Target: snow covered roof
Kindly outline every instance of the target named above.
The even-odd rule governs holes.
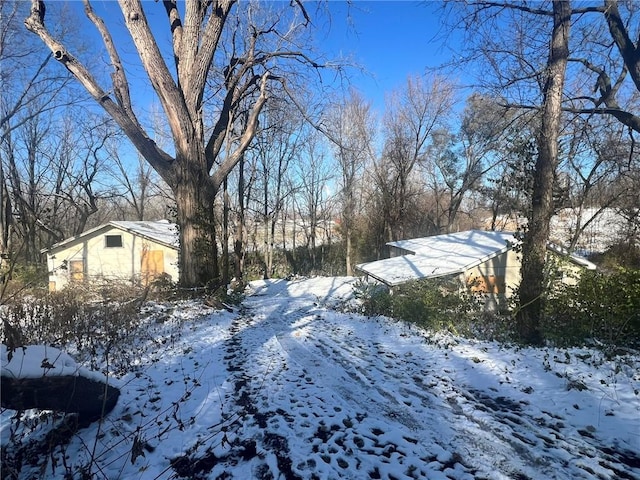
[[[386,243],[391,247],[397,247],[412,253],[437,257],[443,253],[459,255],[466,257],[480,258],[493,253],[498,250],[506,251],[509,246],[517,242],[513,234],[509,232],[473,230],[461,232]]]
[[[357,265],[356,269],[390,286],[394,286],[414,280],[447,276],[461,273],[485,262],[507,251],[518,242],[513,233],[507,232],[471,230],[462,232],[386,243],[388,246],[400,248],[409,254]],[[595,269],[595,265],[583,258],[570,254],[570,259],[580,265],[590,269]],[[552,251],[566,254],[556,247]]]
[[[573,262],[589,270],[596,270],[597,266],[593,263],[585,258],[579,255],[571,253],[565,248],[559,245],[550,242],[547,246],[547,249],[556,253],[562,256],[566,256]]]
[[[512,233],[491,231],[469,230],[470,231],[386,243],[392,247],[397,247],[412,253],[412,254],[361,264],[356,266],[358,270],[388,285],[393,286],[413,280],[446,276],[461,273],[494,257],[507,251],[516,241]]]
[[[62,248],[81,238],[89,237],[99,232],[113,227],[154,241],[172,248],[178,249],[179,241],[177,225],[166,220],[160,220],[158,221],[112,221],[84,232],[80,235],[69,238],[53,245],[47,249],[43,249],[42,253],[48,252]]]
[[[179,244],[179,239],[177,225],[165,220],[158,221],[113,221],[108,223],[131,233],[151,239],[168,246],[178,248]]]

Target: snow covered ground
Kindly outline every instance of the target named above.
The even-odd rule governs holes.
[[[94,478],[151,479],[187,478],[244,479],[640,479],[640,357],[630,356],[607,359],[601,352],[588,349],[520,348],[426,333],[412,326],[384,318],[369,318],[332,309],[352,296],[352,278],[318,278],[302,280],[253,282],[243,305],[232,313],[216,311],[198,302],[148,306],[149,338],[132,347],[130,372],[112,382],[122,389],[118,404],[103,422],[82,429],[49,457],[32,459],[33,467],[24,467],[18,478],[65,478],[65,472],[90,472]],[[36,415],[26,416],[18,427],[10,419],[16,412],[2,411],[1,445],[10,453],[14,441],[40,443],[53,424],[36,425]]]

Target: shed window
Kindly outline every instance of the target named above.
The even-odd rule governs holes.
[[[122,236],[120,235],[106,235],[105,238],[105,247],[110,248],[118,247],[122,247],[123,245],[122,240]]]

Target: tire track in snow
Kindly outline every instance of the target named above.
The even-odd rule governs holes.
[[[239,407],[242,414],[228,429],[227,437],[231,436],[231,453],[229,461],[230,466],[242,461],[252,463],[252,477],[258,479],[279,478],[281,474],[287,480],[302,479],[292,471],[289,447],[287,438],[268,428],[270,420],[276,416],[284,416],[289,422],[294,420],[284,412],[260,409],[259,397],[262,385],[246,372],[256,369],[249,362],[252,357],[252,351],[261,348],[261,342],[266,341],[268,336],[256,335],[256,329],[261,328],[261,319],[253,315],[249,309],[243,308],[240,314],[231,325],[231,337],[225,344],[227,352],[225,360],[232,379],[234,390],[231,409]],[[269,365],[262,380],[266,381],[271,366]],[[256,425],[262,435],[253,434]],[[275,365],[272,369],[277,370],[282,365]],[[251,335],[244,335],[244,332],[251,332]],[[253,341],[247,343],[247,336]],[[217,465],[218,471],[222,465]]]
[[[628,467],[638,460],[631,455],[626,461],[588,436],[589,432],[578,433],[565,427],[563,418],[497,395],[489,389],[481,390],[462,384],[453,371],[433,363],[444,359],[437,347],[419,349],[413,354],[394,350],[394,346],[357,337],[358,330],[366,321],[354,320],[352,324],[331,322],[331,314],[313,304],[313,299],[289,296],[285,282],[270,288],[268,296],[253,295],[246,299],[241,313],[233,324],[231,338],[226,342],[228,369],[233,390],[228,399],[230,412],[240,407],[243,413],[227,430],[231,450],[212,472],[224,472],[224,467],[244,462],[251,466],[251,478],[354,478],[479,478],[574,478],[575,472],[584,472],[584,479],[637,478]],[[461,446],[468,451],[454,451],[449,444]],[[558,465],[567,465],[567,472],[557,471]],[[283,407],[274,411],[273,403]]]
[[[480,455],[490,458],[497,451],[513,452],[513,458],[504,457],[500,464],[502,470],[517,478],[533,478],[542,471],[555,478],[574,478],[576,472],[584,472],[585,478],[638,480],[637,472],[640,463],[637,455],[631,452],[620,452],[599,443],[587,430],[567,431],[561,417],[549,415],[536,409],[528,409],[526,400],[517,402],[488,391],[483,391],[461,385],[445,374],[430,373],[423,379],[424,365],[412,358],[399,358],[397,353],[386,351],[380,343],[367,346],[353,344],[345,340],[344,331],[335,336],[327,324],[313,330],[309,338],[322,357],[331,358],[338,370],[343,369],[355,385],[368,386],[375,394],[349,391],[348,396],[365,398],[374,405],[378,403],[382,412],[394,412],[389,418],[399,421],[410,428],[421,430],[415,419],[433,416],[441,406],[440,399],[446,398],[453,413],[459,417],[464,417],[469,423],[454,427],[454,436],[471,440],[480,433],[473,457]],[[292,353],[292,338],[280,335],[279,340],[288,342],[284,349]],[[556,471],[559,463],[572,468],[565,473]],[[490,446],[496,443],[504,445],[500,450]],[[399,365],[402,365],[402,375],[398,378]],[[318,317],[315,322],[322,323],[322,318]],[[373,347],[378,355],[372,355]]]
[[[542,415],[531,414],[527,410],[528,402],[523,401],[517,402],[479,390],[455,387],[458,393],[455,408],[456,413],[481,427],[497,440],[509,445],[523,459],[538,472],[545,471],[553,478],[573,480],[576,470],[584,472],[585,478],[591,478],[617,480],[638,480],[640,476],[631,471],[640,468],[640,457],[631,452],[620,452],[602,445],[586,430],[571,431],[567,428],[564,417],[542,410]],[[567,471],[557,471],[558,463],[565,464]]]
[[[407,405],[386,389],[376,386],[384,372],[380,370],[370,379],[364,370],[356,371],[349,365],[350,354],[331,349],[330,343],[322,340],[314,343],[310,352],[293,334],[296,330],[293,325],[310,315],[309,302],[274,302],[272,298],[254,308],[251,296],[245,304],[247,310],[239,319],[230,344],[230,370],[236,372],[245,370],[232,365],[241,356],[245,365],[250,362],[253,369],[262,362],[264,376],[261,382],[256,377],[248,380],[241,374],[237,381],[236,401],[249,413],[242,424],[235,426],[238,432],[236,443],[243,445],[242,432],[249,433],[255,423],[265,437],[272,435],[297,442],[295,452],[308,450],[308,454],[293,460],[292,470],[285,472],[270,472],[277,477],[281,473],[286,478],[425,478],[433,473],[455,468],[461,473],[468,469],[461,464],[459,456],[450,454],[445,446],[438,446],[433,434],[424,439],[416,435],[418,422]],[[285,391],[277,394],[288,396],[290,407],[289,412],[269,410],[269,385],[286,385]],[[263,441],[259,441],[256,450],[260,453]],[[302,419],[299,425],[293,425],[293,419]],[[405,476],[398,476],[399,469],[405,470]],[[287,455],[282,448],[280,458]]]
[[[299,318],[300,322],[309,326],[309,335],[299,334],[300,330],[281,329],[276,338],[287,358],[289,367],[296,365],[307,379],[322,386],[324,395],[340,406],[340,410],[351,410],[352,414],[341,420],[346,429],[338,423],[320,428],[319,435],[324,443],[315,445],[314,454],[319,452],[326,463],[338,455],[338,467],[346,465],[351,457],[357,459],[350,472],[361,470],[372,478],[379,478],[385,470],[385,463],[400,465],[406,472],[406,478],[423,478],[455,466],[462,474],[473,470],[463,465],[460,455],[450,453],[445,426],[438,417],[437,413],[430,410],[432,397],[409,377],[394,378],[393,371],[397,372],[398,360],[393,352],[381,355],[381,344],[355,344],[344,340],[350,333],[337,331],[336,325],[325,322],[321,313]],[[338,469],[328,478],[345,478],[346,473]],[[437,429],[435,435],[431,428],[436,425]],[[361,474],[355,474],[354,478],[363,478]]]

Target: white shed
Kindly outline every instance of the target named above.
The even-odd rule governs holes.
[[[43,251],[47,256],[47,263],[49,274],[49,291],[59,290],[74,282],[97,282],[107,280],[127,281],[145,285],[150,281],[166,274],[172,281],[178,281],[178,233],[176,225],[164,220],[159,221],[113,221],[85,232],[78,236],[64,240]]]
[[[356,269],[365,275],[391,287],[414,280],[452,276],[459,278],[461,284],[468,286],[470,291],[510,296],[520,283],[520,254],[513,249],[519,243],[513,233],[493,231],[470,230],[462,232],[419,238],[388,243],[391,258],[357,265]],[[575,281],[575,273],[585,268],[594,270],[596,265],[577,255],[570,255],[550,243],[547,248],[551,255],[556,255],[568,259],[562,267],[565,282]]]

